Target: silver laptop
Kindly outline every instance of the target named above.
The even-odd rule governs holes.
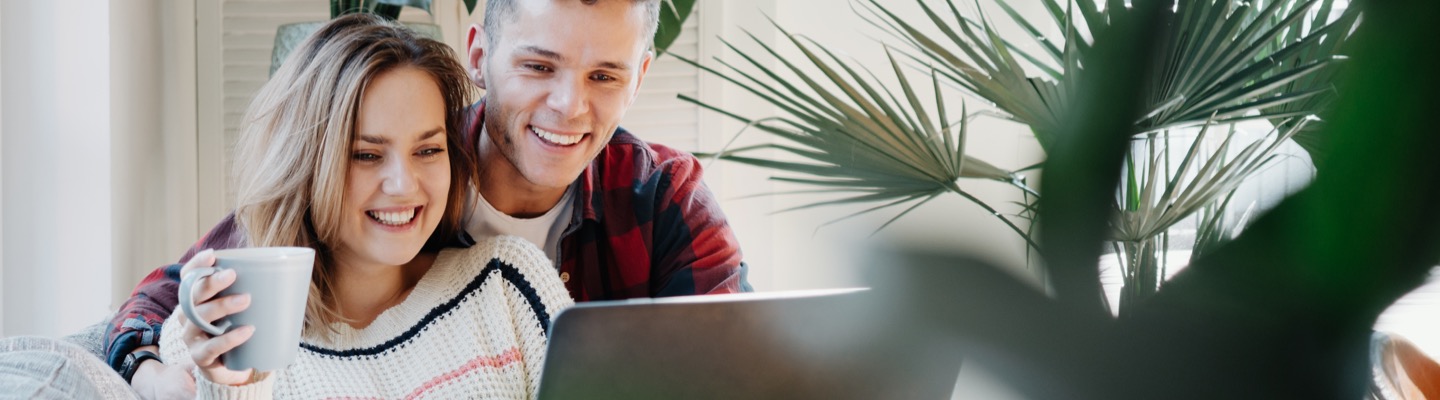
[[[564,399],[949,399],[960,371],[960,356],[942,343],[923,336],[912,321],[893,321],[878,297],[863,289],[754,293],[581,303],[558,314],[554,321],[538,397],[543,400]]]

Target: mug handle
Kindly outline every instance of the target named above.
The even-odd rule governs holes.
[[[197,325],[200,329],[213,336],[218,336],[224,334],[231,324],[228,320],[223,321],[218,325],[213,325],[206,321],[200,320],[196,315],[192,289],[195,283],[219,271],[215,268],[211,267],[202,267],[186,274],[183,278],[179,289],[180,305],[186,318],[192,323]]]

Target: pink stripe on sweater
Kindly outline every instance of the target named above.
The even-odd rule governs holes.
[[[403,398],[408,399],[416,399],[425,393],[450,381],[455,380],[474,370],[481,368],[499,368],[521,360],[521,355],[518,348],[512,348],[496,356],[480,356],[470,361],[458,368],[428,381]],[[381,398],[375,397],[336,397],[327,400],[381,400]]]
[[[409,395],[404,398],[409,399],[416,399],[426,392],[431,390],[448,382],[456,379],[472,371],[483,367],[488,368],[498,368],[515,362],[520,361],[521,355],[518,348],[512,348],[503,353],[495,356],[481,356],[474,359],[457,369],[445,374],[432,379],[419,387]]]

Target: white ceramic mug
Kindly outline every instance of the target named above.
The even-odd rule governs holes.
[[[293,362],[297,354],[315,256],[314,249],[299,247],[259,247],[215,251],[215,266],[199,268],[188,273],[183,277],[179,291],[179,302],[186,317],[205,332],[218,336],[236,327],[249,325],[255,327],[254,334],[249,340],[221,356],[221,362],[230,370],[241,371],[252,368],[258,371],[271,371],[285,368]],[[192,291],[196,283],[218,272],[226,269],[235,270],[236,278],[233,284],[219,293],[215,298],[236,294],[249,293],[252,301],[247,309],[221,319],[214,324],[196,318],[194,297]]]

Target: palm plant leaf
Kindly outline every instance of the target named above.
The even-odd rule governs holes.
[[[696,0],[663,0],[660,4],[659,23],[655,32],[654,43],[655,52],[657,57],[665,52],[680,36],[684,22],[689,16],[694,8]],[[466,0],[468,5],[472,10],[474,0]]]
[[[1188,216],[1212,204],[1235,189],[1247,178],[1275,160],[1275,149],[1306,126],[1304,121],[1291,124],[1285,124],[1289,127],[1253,141],[1233,155],[1228,154],[1237,133],[1233,126],[1215,151],[1200,164],[1201,148],[1206,141],[1209,125],[1202,129],[1188,147],[1172,146],[1167,143],[1150,145],[1153,161],[1144,169],[1148,177],[1133,184],[1141,187],[1122,191],[1126,193],[1141,193],[1137,196],[1122,196],[1113,223],[1115,240],[1137,242],[1154,237]],[[1159,159],[1170,152],[1185,150],[1185,155],[1175,173],[1166,179],[1160,179],[1158,174],[1169,164]],[[1165,138],[1158,136],[1151,143]]]
[[[1012,20],[1017,22],[1034,40],[1042,45],[1044,50],[1056,61],[1062,60],[1063,56],[1059,46],[1039,29],[1024,18],[1013,8],[1003,1],[997,3],[1002,9]],[[1047,0],[1047,3],[1053,5],[1053,1]]]
[[[952,1],[946,0],[950,13],[949,20],[924,2],[918,2],[930,23],[942,32],[943,38],[932,38],[876,0],[869,0],[869,4],[862,7],[870,15],[862,15],[873,25],[885,30],[909,45],[916,54],[909,54],[911,58],[922,60],[945,67],[937,72],[968,92],[995,104],[997,108],[1014,116],[1015,120],[1030,126],[1044,147],[1048,147],[1052,138],[1048,133],[1057,127],[1059,113],[1064,111],[1063,102],[1055,101],[1054,84],[1026,77],[1024,67],[1010,51],[1013,46],[1000,39],[994,28],[984,21],[976,22],[964,17]],[[1061,70],[1056,70],[1043,63],[1034,62],[1039,58],[1028,53],[1018,52],[1037,69],[1052,71],[1056,76],[1069,72],[1063,64]]]
[[[1047,155],[1066,139],[1072,112],[1087,108],[1077,103],[1083,77],[1101,55],[1098,40],[1123,40],[1105,31],[1139,15],[1124,1],[1040,0],[1050,19],[1029,21],[1005,0],[994,0],[1005,16],[1025,33],[1025,38],[1003,38],[977,2],[974,16],[966,16],[953,0],[916,1],[925,18],[908,20],[878,0],[856,0],[852,3],[865,20],[895,38],[900,48],[886,47],[887,59],[899,85],[887,88],[873,72],[777,25],[783,41],[799,50],[800,57],[789,57],[747,32],[761,52],[748,52],[722,40],[746,65],[718,62],[723,70],[682,59],[770,103],[787,116],[759,120],[742,117],[684,95],[680,98],[746,123],[748,127],[785,139],[788,143],[722,150],[714,157],[801,175],[775,178],[850,196],[791,208],[803,209],[840,204],[874,203],[879,205],[844,218],[910,203],[896,218],[945,192],[955,192],[992,213],[1033,246],[1029,235],[989,205],[959,188],[959,178],[977,178],[1007,182],[1026,192],[1028,205],[1016,218],[1035,214],[1030,190],[1017,175],[964,153],[969,111],[962,103],[962,121],[952,124],[941,91],[942,83],[984,100],[1006,118],[1028,126]],[[1198,0],[1178,3],[1177,8],[1157,10],[1156,49],[1146,61],[1155,73],[1142,75],[1140,115],[1118,135],[1167,135],[1170,129],[1200,125],[1202,134],[1185,151],[1178,173],[1154,168],[1173,153],[1167,150],[1129,161],[1124,190],[1117,196],[1111,236],[1125,241],[1151,237],[1227,194],[1250,174],[1272,161],[1279,143],[1307,133],[1305,121],[1323,110],[1337,95],[1327,82],[1344,59],[1336,55],[1359,19],[1357,10],[1329,20],[1334,0],[1280,0],[1250,3],[1233,0]],[[1236,154],[1228,154],[1235,132],[1227,134],[1218,154],[1197,151],[1208,126],[1257,119],[1268,120],[1278,128],[1265,139],[1236,145]],[[936,94],[934,101],[923,100],[902,68],[926,71]],[[752,156],[759,150],[778,150],[786,160]],[[752,55],[762,53],[779,62],[772,68]],[[1026,51],[1023,39],[1039,43],[1039,51]]]
[[[1313,19],[1308,21],[1312,28],[1310,34],[1320,33],[1321,39],[1308,43],[1285,59],[1279,59],[1275,62],[1297,65],[1309,63],[1338,54],[1344,54],[1360,19],[1360,8],[1349,7],[1327,24],[1322,24],[1332,13],[1334,0],[1326,0],[1321,5]],[[1318,115],[1318,119],[1309,121],[1292,139],[1307,152],[1317,167],[1325,166],[1324,148],[1328,140],[1322,133],[1322,128],[1338,96],[1334,94],[1314,97],[1264,108],[1262,114],[1294,114],[1305,111]],[[1335,91],[1334,83],[1345,63],[1336,62],[1291,83],[1284,90],[1298,92],[1310,90]],[[1298,27],[1277,40],[1286,41],[1302,34],[1302,27]],[[1287,118],[1271,118],[1271,123],[1276,125],[1291,124],[1298,120]]]
[[[1156,49],[1144,60],[1154,72],[1140,77],[1142,113],[1123,133],[1133,137],[1167,135],[1171,129],[1202,126],[1200,137],[1186,150],[1162,150],[1127,160],[1122,186],[1116,195],[1110,235],[1132,249],[1155,249],[1155,243],[1139,243],[1156,237],[1179,221],[1218,200],[1255,171],[1272,161],[1280,143],[1296,137],[1313,154],[1325,140],[1304,124],[1332,104],[1337,94],[1329,83],[1344,59],[1337,56],[1359,19],[1358,11],[1350,10],[1331,20],[1334,0],[1280,0],[1252,2],[1233,0],[1185,0],[1160,12]],[[923,0],[916,0],[931,26],[905,20],[877,0],[855,0],[868,11],[866,20],[904,42],[904,57],[919,64],[937,66],[939,76],[1030,127],[1045,154],[1053,154],[1070,129],[1060,124],[1071,111],[1083,108],[1079,82],[1096,67],[1098,40],[1124,40],[1104,32],[1139,14],[1126,1],[1040,0],[1050,19],[1032,20],[1023,17],[1007,0],[994,0],[1005,16],[1039,46],[1035,55],[1021,50],[1015,40],[1000,38],[977,2],[975,18],[962,17],[953,0],[944,0],[953,16],[943,19]],[[1241,145],[1229,154],[1233,130],[1215,153],[1196,152],[1208,126],[1249,120],[1267,120],[1277,127],[1268,138]],[[1142,284],[1158,287],[1147,264],[1130,271]],[[1187,153],[1177,174],[1166,169],[1170,155]]]
[[[938,71],[931,70],[927,85],[936,90],[933,102],[924,99],[900,62],[892,54],[888,58],[890,69],[899,84],[892,87],[881,85],[878,77],[867,69],[840,57],[825,47],[780,29],[786,41],[800,51],[802,61],[786,59],[774,48],[751,35],[757,47],[779,61],[777,68],[768,68],[751,53],[726,42],[748,65],[743,68],[723,63],[724,71],[676,55],[676,58],[722,78],[781,110],[786,115],[762,121],[752,120],[682,94],[679,98],[738,120],[758,130],[782,138],[786,142],[722,150],[716,153],[699,155],[786,172],[794,176],[778,176],[771,179],[819,188],[820,192],[847,193],[851,195],[796,206],[776,212],[803,210],[826,206],[869,203],[878,204],[835,221],[907,204],[906,208],[877,228],[882,229],[926,202],[946,192],[954,192],[990,212],[1029,242],[1028,234],[988,204],[959,187],[958,179],[985,179],[1023,186],[1022,180],[1012,172],[965,154],[966,123],[950,124]],[[762,150],[780,151],[784,158],[754,156]]]
[[[1277,0],[1257,6],[1231,0],[1200,0],[1182,3],[1173,13],[1175,23],[1165,30],[1164,47],[1155,61],[1161,69],[1146,86],[1146,115],[1134,125],[1132,135],[1213,121],[1222,124],[1265,114],[1275,124],[1294,116],[1314,114],[1333,101],[1335,92],[1326,90],[1338,60],[1334,56],[1356,23],[1359,11],[1349,10],[1337,21],[1325,23],[1334,0]],[[954,19],[946,20],[923,0],[916,0],[940,36],[929,35],[876,0],[862,0],[868,21],[909,45],[906,57],[942,67],[938,74],[1030,127],[1046,153],[1052,152],[1059,119],[1073,102],[1076,77],[1082,70],[1097,30],[1133,12],[1120,1],[1108,1],[1103,9],[1090,1],[1042,0],[1051,17],[1047,25],[1025,19],[1005,0],[995,0],[1005,15],[1043,49],[1043,56],[1018,51],[1015,42],[1000,39],[982,13],[978,21],[962,16],[952,0],[946,0]],[[1025,77],[1026,68],[1039,71],[1044,78]],[[1045,34],[1049,30],[1064,34],[1063,43]]]

